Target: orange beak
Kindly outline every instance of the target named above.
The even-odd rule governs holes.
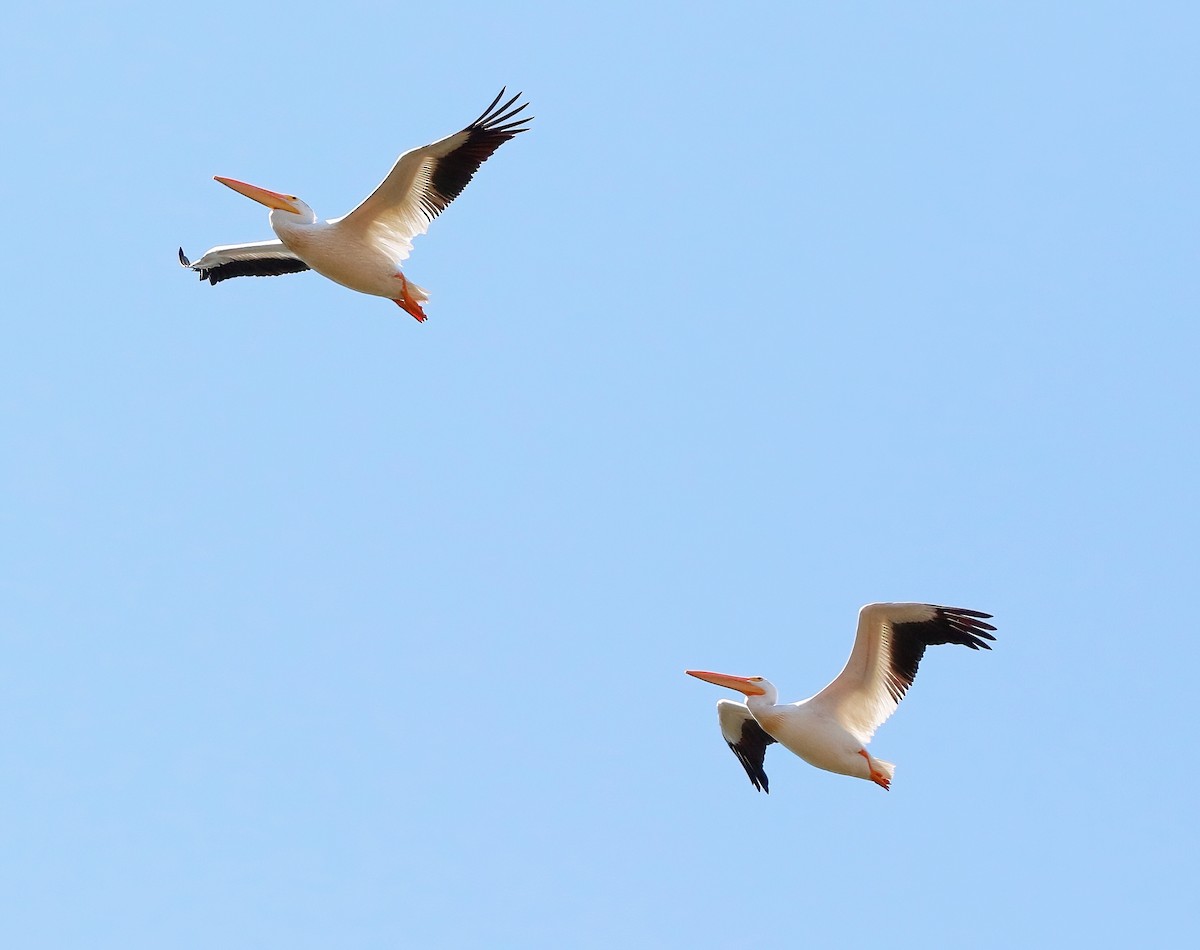
[[[286,211],[297,214],[301,213],[295,203],[296,197],[281,194],[233,179],[217,176],[213,179],[219,182],[247,197],[272,209]]]
[[[685,670],[687,674],[716,685],[734,689],[748,696],[762,695],[766,692],[752,678],[727,674],[706,671],[692,670]]]

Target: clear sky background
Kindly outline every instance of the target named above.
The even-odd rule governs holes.
[[[1193,3],[401,4],[24,6],[4,29],[2,290],[0,944],[15,948],[583,947],[1168,945],[1196,935],[1195,625],[1200,184],[1200,14]],[[216,173],[300,195],[325,217],[346,213],[404,151],[462,128],[504,84],[529,96],[534,128],[501,149],[417,246],[405,272],[432,292],[428,324],[310,274],[203,285],[174,256],[270,236],[265,209],[211,181]],[[899,766],[890,794],[770,750],[771,796],[757,794],[719,736],[713,704],[729,693],[682,675],[690,667],[769,676],[788,702],[814,693],[842,668],[861,604],[883,600],[947,602],[996,614],[996,650],[931,649],[908,699],[871,748]]]

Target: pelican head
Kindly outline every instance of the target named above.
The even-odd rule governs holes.
[[[763,702],[774,705],[778,695],[775,686],[761,676],[748,677],[714,672],[695,670],[685,670],[687,674],[716,685],[733,689],[743,693],[749,698],[763,697]]]
[[[251,199],[272,209],[272,218],[276,212],[282,212],[299,217],[305,223],[315,222],[316,218],[315,212],[304,202],[295,196],[278,193],[234,179],[214,175],[215,180]]]

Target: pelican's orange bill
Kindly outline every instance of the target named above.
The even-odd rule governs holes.
[[[295,204],[296,196],[288,196],[234,179],[214,175],[215,180],[251,199],[273,209],[299,213],[298,209]]]
[[[713,684],[737,690],[747,695],[761,695],[766,692],[755,682],[753,678],[700,670],[685,670],[687,674]]]

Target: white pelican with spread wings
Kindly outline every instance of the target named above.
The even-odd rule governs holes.
[[[321,222],[311,207],[298,198],[219,176],[216,180],[271,209],[269,221],[279,240],[214,247],[192,263],[179,248],[179,261],[213,284],[232,277],[282,275],[311,269],[340,284],[360,292],[390,299],[420,321],[427,319],[421,305],[429,294],[402,274],[400,263],[408,257],[414,236],[426,233],[430,223],[460,194],[478,169],[501,145],[527,129],[532,117],[519,117],[529,104],[517,104],[521,94],[506,99],[503,89],[481,116],[462,130],[436,142],[404,153],[375,191],[346,216]]]

